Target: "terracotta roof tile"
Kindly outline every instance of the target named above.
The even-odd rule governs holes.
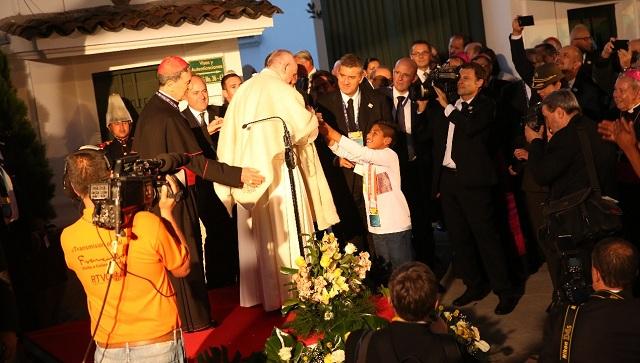
[[[64,36],[70,35],[76,30],[84,34],[93,34],[100,27],[108,31],[118,31],[124,28],[132,30],[141,30],[145,28],[157,29],[165,25],[178,27],[186,22],[195,25],[199,25],[206,21],[221,22],[228,18],[235,19],[242,17],[256,19],[262,16],[270,17],[277,13],[282,13],[281,9],[273,5],[267,0],[165,0],[133,5],[110,5],[76,10],[58,13],[48,13],[29,15],[19,15],[0,19],[0,31],[25,38],[29,40],[38,37],[45,38],[54,33]]]

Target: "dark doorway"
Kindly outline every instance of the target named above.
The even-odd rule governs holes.
[[[587,26],[598,49],[603,49],[604,45],[608,42],[611,37],[617,37],[617,27],[615,15],[615,4],[607,4],[609,5],[604,5],[580,8],[567,10],[569,25],[570,30],[577,24],[583,24]]]
[[[105,141],[109,139],[110,135],[106,125],[106,114],[109,94],[118,93],[122,98],[133,119],[133,123],[131,133],[134,133],[137,119],[139,114],[148,100],[158,89],[158,82],[156,76],[157,65],[143,67],[133,68],[122,70],[96,73],[92,74],[98,117],[102,140]]]

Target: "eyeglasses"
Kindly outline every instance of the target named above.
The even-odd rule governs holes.
[[[130,125],[132,121],[128,120],[130,121],[115,121],[110,123],[111,125],[120,126]]]
[[[410,54],[415,57],[415,56],[419,56],[423,57],[431,54],[430,53],[429,51],[424,51],[420,52],[414,52]]]

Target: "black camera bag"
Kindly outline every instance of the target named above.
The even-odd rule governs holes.
[[[541,240],[556,240],[561,237],[571,240],[576,247],[590,241],[596,241],[606,237],[611,236],[620,231],[622,227],[621,217],[622,211],[614,200],[603,198],[601,194],[593,159],[590,142],[584,129],[579,125],[578,132],[582,152],[586,165],[590,182],[590,186],[556,200],[550,201],[543,206],[543,214],[546,222],[539,228],[538,235]]]

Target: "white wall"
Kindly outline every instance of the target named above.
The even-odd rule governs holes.
[[[266,29],[262,35],[249,42],[240,41],[240,50],[243,64],[250,64],[259,71],[263,68],[264,60],[267,55],[272,51],[281,48],[288,49],[294,53],[301,50],[309,50],[313,56],[314,62],[318,67],[319,62],[318,51],[313,20],[306,11],[307,1],[299,0],[271,0],[270,2],[283,10],[284,14],[275,14],[273,18],[275,22],[273,28]]]
[[[163,57],[169,55],[179,55],[187,60],[222,56],[226,69],[237,69],[241,67],[239,50],[235,39],[203,43],[144,49],[39,61],[22,61],[12,58],[12,78],[16,79],[15,84],[22,99],[30,105],[30,120],[38,120],[36,125],[47,148],[47,156],[54,173],[56,193],[52,203],[58,215],[53,222],[60,226],[64,226],[77,218],[77,213],[71,201],[63,195],[61,183],[65,156],[82,145],[100,143],[100,136],[92,77],[93,73],[138,67],[158,64]],[[215,100],[221,103],[221,91],[219,83],[209,87]]]

